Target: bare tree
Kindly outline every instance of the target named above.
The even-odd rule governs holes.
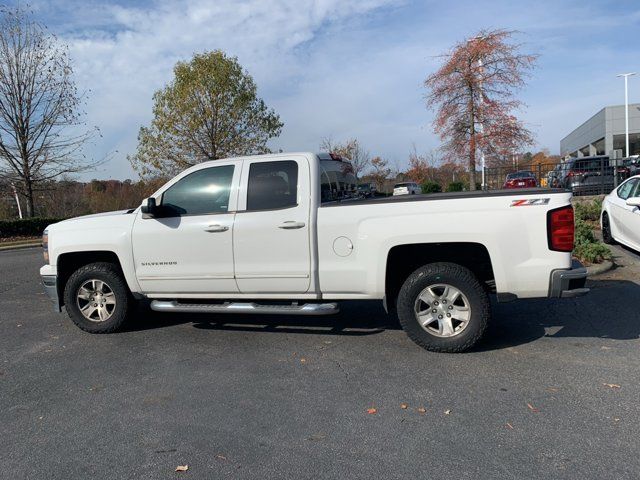
[[[55,36],[47,32],[44,26],[33,19],[31,13],[17,7],[0,9],[0,176],[15,183],[20,194],[26,199],[27,216],[34,216],[34,193],[49,180],[64,174],[81,172],[97,165],[86,162],[82,150],[83,144],[97,133],[97,129],[82,131],[81,97],[78,93],[72,78],[73,74],[67,47],[60,44]]]
[[[419,154],[414,143],[412,146],[412,150],[409,155],[409,168],[406,173],[407,177],[421,185],[427,181],[434,181],[435,179],[440,161],[437,155],[433,150],[423,155]]]
[[[376,185],[378,191],[384,191],[385,183],[389,178],[391,174],[391,170],[388,166],[388,161],[380,157],[374,157],[371,162],[372,168],[372,172],[368,175],[373,181]]]
[[[320,144],[320,149],[327,152],[336,154],[349,160],[353,167],[354,174],[357,180],[361,177],[363,173],[371,164],[371,158],[369,153],[356,138],[353,138],[341,143],[334,143],[331,137],[324,137]]]
[[[442,149],[460,158],[467,157],[471,190],[476,189],[476,156],[478,147],[487,155],[499,155],[533,142],[532,133],[511,113],[523,104],[513,96],[515,91],[524,86],[524,76],[536,61],[536,55],[519,53],[520,45],[509,42],[514,32],[504,30],[480,31],[476,36],[456,45],[449,54],[444,55],[444,65],[426,79],[425,85],[429,90],[427,105],[437,110],[434,129],[446,142]]]

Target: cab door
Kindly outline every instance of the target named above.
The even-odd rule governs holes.
[[[292,156],[292,158],[244,160],[238,211],[235,218],[233,243],[234,249],[236,282],[241,293],[303,293],[309,291],[311,271],[310,209],[311,205],[309,190],[310,166],[306,157]]]
[[[156,198],[159,213],[152,218],[147,218],[139,212],[133,226],[132,237],[133,253],[137,278],[142,290],[148,294],[238,293],[234,275],[233,252],[233,232],[237,192],[240,176],[240,163],[220,162],[215,165],[188,171],[171,184]]]

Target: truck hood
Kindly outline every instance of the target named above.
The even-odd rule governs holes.
[[[106,228],[117,227],[133,223],[135,217],[132,213],[134,210],[129,209],[82,216],[71,218],[48,226],[49,234],[53,231],[84,229]]]
[[[121,215],[127,214],[133,210],[129,209],[127,210],[120,210],[116,211],[106,212],[75,217],[65,220],[60,223],[92,218],[112,216]]]

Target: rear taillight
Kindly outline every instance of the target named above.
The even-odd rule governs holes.
[[[574,247],[574,214],[573,207],[569,205],[564,207],[549,211],[547,215],[548,246],[550,250],[565,252],[571,252]]]
[[[49,264],[49,260],[48,241],[48,231],[44,230],[42,237],[42,244],[44,259],[46,264]]]
[[[576,176],[580,176],[585,174],[585,172],[583,171],[576,170],[572,171],[569,171],[567,175],[567,176],[571,177]]]

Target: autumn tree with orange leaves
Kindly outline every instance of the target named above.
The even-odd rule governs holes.
[[[436,110],[434,130],[444,142],[443,151],[459,158],[467,158],[471,191],[476,189],[476,160],[479,149],[487,156],[504,154],[533,143],[533,135],[513,113],[524,104],[515,97],[515,92],[526,85],[524,79],[529,70],[533,68],[537,55],[519,53],[522,45],[511,42],[513,31],[499,29],[480,32],[475,36],[457,44],[450,52],[443,56],[444,63],[439,70],[427,77],[424,86],[428,89],[427,106]]]

